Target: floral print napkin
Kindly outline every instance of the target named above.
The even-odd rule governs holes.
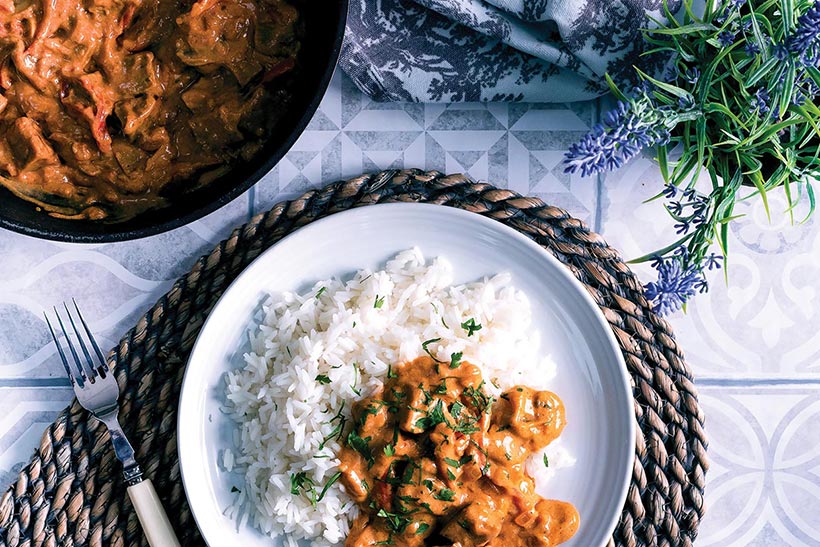
[[[617,80],[623,81],[633,73],[630,66],[640,63],[645,70],[655,70],[659,60],[639,59],[642,43],[640,30],[663,16],[663,0],[352,0],[340,65],[361,90],[377,100],[435,102],[484,101],[568,102],[591,99],[608,91],[603,75],[608,72]],[[668,0],[669,9],[675,13],[681,0]]]

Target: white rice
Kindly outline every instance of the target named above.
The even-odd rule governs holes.
[[[314,507],[305,495],[291,495],[291,475],[304,471],[317,486],[317,493],[337,471],[339,442],[332,440],[319,448],[338,422],[329,422],[339,412],[349,418],[352,402],[379,389],[390,365],[402,364],[423,354],[422,342],[440,337],[426,348],[440,359],[448,361],[452,352],[463,352],[463,359],[480,366],[493,396],[518,383],[545,390],[555,371],[554,364],[542,355],[538,333],[532,328],[530,306],[525,295],[510,285],[510,276],[503,274],[474,283],[452,286],[452,267],[442,258],[427,264],[418,249],[401,252],[380,272],[360,271],[348,281],[332,280],[321,281],[305,294],[285,293],[271,295],[263,305],[258,327],[250,333],[252,352],[245,355],[245,367],[226,374],[227,400],[226,411],[237,424],[236,450],[222,452],[223,468],[244,473],[245,487],[236,499],[242,510],[235,506],[230,513],[235,518],[247,518],[262,531],[272,536],[288,534],[287,544],[295,545],[295,539],[310,539],[315,547],[342,543],[358,510],[337,481]],[[554,468],[573,463],[571,457],[550,445],[550,467],[545,469],[540,453],[528,465],[540,487]],[[460,325],[472,318],[483,327],[471,336]],[[316,381],[318,375],[328,376],[329,384]]]

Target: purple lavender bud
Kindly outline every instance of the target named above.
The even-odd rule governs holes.
[[[684,303],[698,291],[706,291],[706,281],[700,270],[692,266],[684,269],[682,265],[682,258],[674,257],[657,262],[656,268],[658,272],[657,281],[646,284],[645,289],[645,295],[653,304],[655,311],[661,315],[668,315],[680,309]]]
[[[617,169],[636,155],[644,148],[662,142],[668,142],[669,132],[660,120],[654,117],[647,119],[647,115],[653,115],[653,110],[648,108],[637,113],[632,103],[619,102],[616,108],[603,115],[603,123],[598,125],[577,143],[571,145],[565,156],[565,172],[570,173],[580,172],[583,177],[604,171]]]
[[[748,56],[753,56],[757,55],[761,53],[761,48],[757,42],[749,40],[746,44],[744,48],[745,51]]]
[[[759,88],[750,101],[750,111],[753,113],[757,112],[764,114],[769,111],[769,104],[770,98],[768,90],[765,88]]]
[[[806,66],[813,66],[817,64],[820,47],[820,3],[815,3],[815,5],[798,19],[796,30],[785,40],[785,48],[791,53],[797,56],[801,63]]]
[[[721,46],[726,47],[730,46],[734,43],[736,34],[728,30],[724,30],[718,34],[717,38],[718,42]]]

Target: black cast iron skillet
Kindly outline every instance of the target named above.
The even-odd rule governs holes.
[[[103,223],[85,220],[66,220],[54,218],[41,211],[37,211],[34,205],[16,197],[4,188],[0,188],[0,227],[36,237],[60,241],[94,243],[130,240],[164,232],[196,220],[228,203],[252,186],[276,165],[302,133],[318,107],[335,69],[341,47],[347,14],[348,0],[310,0],[294,3],[303,7],[300,12],[305,24],[305,31],[300,54],[300,71],[288,85],[292,97],[289,109],[278,122],[270,139],[252,161],[235,165],[226,175],[214,181],[204,188],[186,194],[165,208],[147,212],[121,223]]]

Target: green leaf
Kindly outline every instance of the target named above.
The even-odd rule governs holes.
[[[661,173],[664,180],[668,182],[669,178],[668,163],[668,155],[666,146],[657,146],[656,149],[656,156]]]
[[[673,243],[656,251],[628,261],[631,264],[635,264],[647,262],[654,259],[658,256],[663,256],[692,238],[692,233],[686,234],[685,235]]]
[[[471,318],[463,323],[461,323],[461,327],[467,332],[467,336],[470,337],[476,332],[482,329],[482,325],[475,322],[475,318]]]
[[[449,502],[454,501],[455,497],[455,492],[447,488],[444,488],[432,496],[441,501],[445,501]]]
[[[652,83],[659,88],[677,97],[689,100],[693,98],[690,92],[681,88],[661,81],[651,77],[636,67],[635,68],[636,72],[644,79]]]
[[[771,215],[768,201],[767,192],[764,186],[764,182],[762,177],[758,171],[750,177],[761,197],[768,220],[771,224]]]
[[[626,102],[629,100],[619,89],[617,85],[607,72],[605,75],[605,79],[611,91],[616,98],[621,101]]]
[[[791,103],[794,86],[796,75],[796,69],[794,63],[790,62],[785,72],[785,77],[782,85],[779,106],[780,116],[784,117]]]
[[[441,340],[441,337],[427,340],[422,343],[422,348],[424,352],[436,362],[443,362],[438,359],[429,351],[428,346]]]
[[[701,23],[693,23],[691,24],[670,28],[647,29],[644,31],[653,34],[671,36],[687,34],[693,34],[699,32],[713,32],[717,30],[715,26],[711,24]]]
[[[770,72],[777,65],[778,61],[775,57],[771,57],[763,63],[749,75],[745,83],[745,87],[749,88],[753,86]]]
[[[706,118],[700,118],[695,121],[697,145],[697,152],[696,171],[692,178],[696,178],[699,171],[704,162],[706,143],[707,145],[706,132]]]
[[[765,59],[768,58],[769,54],[768,48],[762,47],[767,43],[761,30],[755,14],[755,7],[753,3],[749,3],[749,8],[751,12],[751,17],[748,19],[751,23],[752,33],[757,44],[761,45],[761,53]]]
[[[369,443],[372,437],[361,438],[355,431],[351,431],[348,435],[347,440],[347,445],[363,456],[370,466],[375,462]]]
[[[793,23],[793,18],[795,14],[795,8],[793,0],[781,0],[781,13],[783,20],[784,34],[788,36],[791,32]]]
[[[315,501],[321,501],[328,490],[342,475],[342,472],[337,472],[326,482],[321,492]]]
[[[809,180],[805,180],[807,196],[810,204],[810,209],[805,218],[801,222],[801,224],[806,222],[815,210],[816,203],[814,190],[813,186]]]

